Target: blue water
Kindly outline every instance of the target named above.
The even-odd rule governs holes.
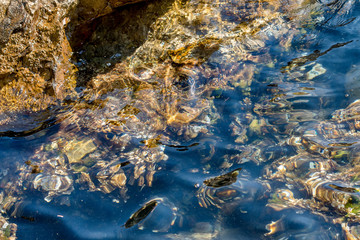
[[[241,153],[241,150],[235,148],[234,139],[229,128],[234,116],[246,112],[241,104],[247,96],[253,103],[267,101],[282,93],[291,104],[290,114],[307,110],[316,114],[319,121],[329,119],[334,110],[344,108],[360,96],[360,72],[355,70],[360,67],[360,5],[356,1],[346,10],[347,14],[340,15],[330,4],[323,20],[306,28],[307,34],[296,40],[288,52],[280,52],[276,43],[270,43],[270,54],[278,59],[273,67],[265,67],[255,75],[250,94],[244,96],[243,89],[226,90],[213,94],[215,106],[221,117],[214,125],[212,138],[198,136],[191,141],[181,142],[180,146],[164,145],[168,160],[160,163],[161,170],[156,172],[151,187],[129,186],[127,194],[130,198],[124,202],[117,190],[108,194],[80,189],[79,183],[74,184],[75,190],[69,195],[55,197],[51,202],[46,202],[41,191],[31,189],[23,190],[19,207],[15,217],[5,213],[11,223],[17,224],[17,239],[260,239],[346,239],[339,224],[335,224],[305,208],[289,208],[278,212],[265,206],[275,189],[287,187],[284,183],[264,179],[264,170],[273,160],[257,163],[253,161],[233,162],[229,169],[221,168],[225,157]],[[54,121],[55,115],[40,121],[45,124],[33,131],[28,131],[18,134],[22,129],[7,129],[0,134],[0,170],[9,171],[9,176],[18,174],[16,166],[24,164],[42,144],[46,143],[59,131],[61,123]],[[249,190],[240,197],[216,206],[201,207],[197,195],[204,180],[227,173],[241,167],[238,179]],[[305,64],[314,63],[320,64],[328,71],[310,81],[300,81],[293,78],[283,70],[294,60],[307,55]],[[279,155],[296,155],[296,150],[288,146],[279,146],[277,138],[270,132],[260,137],[255,134],[249,137],[249,144],[254,144],[259,141],[269,141],[269,145],[262,146],[269,152],[277,150]],[[126,228],[125,225],[129,218],[148,202],[155,199],[159,202],[153,211],[132,227]],[[267,236],[266,224],[282,219],[283,228],[271,236]],[[303,189],[293,189],[294,196],[300,198],[309,197]],[[271,186],[271,191],[265,191],[260,186],[260,182],[268,182]],[[267,120],[275,125],[281,125],[276,118],[266,115]],[[194,80],[190,78],[189,83],[192,94],[197,89]],[[4,187],[6,181],[14,181],[5,177],[0,186]],[[332,217],[338,214],[329,210],[328,215]],[[350,1],[340,1],[336,4],[350,4]],[[306,70],[311,69],[313,65],[309,65]],[[291,136],[281,135],[285,139]],[[306,94],[297,95],[298,91]],[[301,122],[301,116],[296,121]]]

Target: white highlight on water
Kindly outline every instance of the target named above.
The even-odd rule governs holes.
[[[188,83],[190,87],[189,91],[190,95],[190,97],[195,98],[196,88],[195,84],[195,80],[191,77],[188,78]]]

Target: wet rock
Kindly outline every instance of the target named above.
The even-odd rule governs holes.
[[[236,169],[230,172],[210,179],[206,179],[200,187],[197,192],[198,202],[201,207],[208,208],[215,206],[223,211],[228,213],[233,211],[239,207],[244,211],[248,204],[253,203],[263,198],[266,194],[269,189],[269,184],[263,183],[247,179],[250,177],[245,174],[242,176],[237,177],[241,169]]]
[[[139,2],[144,0],[109,0],[111,1],[105,0],[80,0],[77,9],[77,15],[79,16],[79,20],[82,21],[90,21],[98,17],[103,16],[112,12],[115,8],[129,4]]]
[[[306,74],[308,80],[311,80],[318,76],[319,76],[325,73],[326,71],[326,70],[321,64],[317,63],[318,64],[315,64],[311,70]]]
[[[77,26],[83,22],[90,21],[97,17],[107,14],[117,7],[130,3],[135,1],[90,1],[84,0],[79,2],[74,0],[57,1],[35,0],[37,1],[7,0],[0,2],[0,114],[1,124],[13,123],[18,125],[22,124],[21,116],[44,110],[52,106],[59,106],[66,99],[74,99],[77,95],[75,89],[77,68],[70,60],[74,51],[68,41],[66,34],[72,35],[70,31],[66,33],[65,26]]]
[[[64,25],[69,21],[66,17],[69,8],[75,6],[73,1],[64,1],[60,3],[41,1],[25,2],[11,0],[8,5],[1,5],[4,12],[2,19],[0,19],[0,59],[1,63],[0,72],[0,114],[6,123],[12,123],[12,125],[21,125],[24,114],[30,117],[33,112],[38,112],[49,108],[49,106],[56,105],[56,100],[62,100],[66,97],[74,94],[76,68],[69,62],[72,51],[65,36]]]
[[[82,162],[80,160],[88,154],[92,152],[97,148],[91,139],[85,139],[80,141],[78,140],[73,140],[67,143],[64,147],[64,151],[68,159],[70,164]]]
[[[21,1],[16,0],[12,0],[9,5],[7,9],[6,13],[0,24],[0,44],[3,44],[7,42],[12,32],[16,30],[21,28],[25,21],[27,15],[25,9]]]
[[[67,176],[55,175],[46,175],[40,174],[35,177],[33,184],[35,190],[36,189],[40,189],[43,191],[48,193],[48,195],[44,198],[47,203],[51,201],[53,196],[64,194],[70,194],[73,190],[73,180]]]
[[[15,240],[16,238],[17,225],[13,223],[9,223],[3,216],[0,216],[0,239],[4,239]]]

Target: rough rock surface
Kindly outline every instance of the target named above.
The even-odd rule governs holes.
[[[78,6],[76,10],[78,18],[81,21],[88,21],[93,19],[110,13],[116,8],[124,5],[139,2],[143,0],[88,0],[80,0]]]
[[[66,34],[71,35],[71,33],[65,31],[65,27],[70,24],[74,26],[90,21],[95,18],[110,13],[114,8],[136,1],[130,0],[111,1],[73,0],[58,1],[36,0],[29,1],[15,0],[0,0],[0,114],[1,132],[18,131],[16,121],[23,125],[35,121],[31,118],[24,119],[23,115],[48,109],[52,106],[59,106],[66,99],[73,99],[76,95],[76,76],[77,68],[70,61],[73,51],[68,41]]]

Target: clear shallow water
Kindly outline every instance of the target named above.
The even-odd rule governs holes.
[[[268,41],[270,56],[276,56],[277,61],[273,67],[265,67],[255,74],[249,91],[238,88],[213,93],[215,106],[221,117],[213,126],[213,136],[199,136],[188,141],[180,140],[180,144],[163,143],[164,151],[168,156],[168,160],[160,163],[154,177],[151,187],[132,185],[128,187],[127,195],[129,199],[124,201],[118,190],[107,194],[98,191],[92,192],[82,188],[81,184],[75,182],[72,194],[56,196],[49,202],[44,201],[44,192],[32,189],[23,190],[15,216],[7,215],[18,227],[17,233],[18,239],[209,239],[344,239],[345,235],[339,224],[333,224],[330,220],[305,208],[289,208],[277,211],[266,206],[276,189],[288,188],[292,190],[295,198],[312,198],[304,190],[295,185],[266,179],[264,172],[269,165],[280,157],[296,155],[296,149],[280,142],[291,137],[285,133],[275,133],[270,130],[264,133],[248,132],[248,141],[244,146],[256,146],[260,142],[266,142],[258,148],[264,152],[261,157],[265,160],[252,159],[251,155],[241,155],[241,161],[224,159],[244,152],[241,144],[234,144],[235,137],[229,127],[234,120],[234,116],[244,117],[246,112],[253,114],[253,105],[247,109],[243,102],[247,97],[253,104],[267,102],[279,96],[291,103],[291,109],[287,111],[288,119],[286,123],[280,121],[277,115],[284,108],[280,107],[270,110],[277,114],[265,114],[264,118],[279,129],[285,128],[289,122],[297,123],[294,128],[306,127],[310,122],[328,120],[334,111],[346,107],[360,96],[358,84],[360,76],[356,70],[359,65],[359,37],[360,27],[358,17],[360,13],[359,4],[356,2],[348,8],[349,13],[340,16],[333,12],[331,6],[321,22],[306,29],[308,33],[301,36],[287,52],[279,51],[277,42]],[[0,170],[18,174],[17,165],[22,165],[33,156],[35,150],[52,139],[61,130],[61,122],[57,121],[23,135],[13,135],[14,129],[2,132],[0,148]],[[199,193],[206,179],[227,173],[242,167],[235,183],[229,185],[229,189],[218,193],[204,208],[201,204]],[[158,201],[156,207],[138,223],[130,227],[126,224],[133,214],[152,200]],[[327,72],[308,81],[305,76],[317,63]],[[279,220],[283,223],[278,232],[269,236],[266,225]],[[301,57],[305,59],[304,64],[298,64],[293,71],[285,72],[286,67]],[[4,188],[7,182],[16,181],[11,173],[4,176],[0,186]],[[214,67],[219,53],[215,52],[207,62]],[[334,210],[330,209],[327,213],[329,218],[339,216]],[[143,146],[140,138],[132,140],[134,145]],[[240,195],[234,197],[231,186],[237,191],[242,191]],[[196,88],[191,80],[190,91],[196,91]],[[264,183],[271,185],[271,190],[265,190]],[[115,154],[118,149],[109,147],[109,151]],[[176,132],[170,137],[177,139]],[[231,165],[224,168],[224,162]],[[219,198],[225,202],[215,202]],[[298,70],[299,74],[292,75]]]

